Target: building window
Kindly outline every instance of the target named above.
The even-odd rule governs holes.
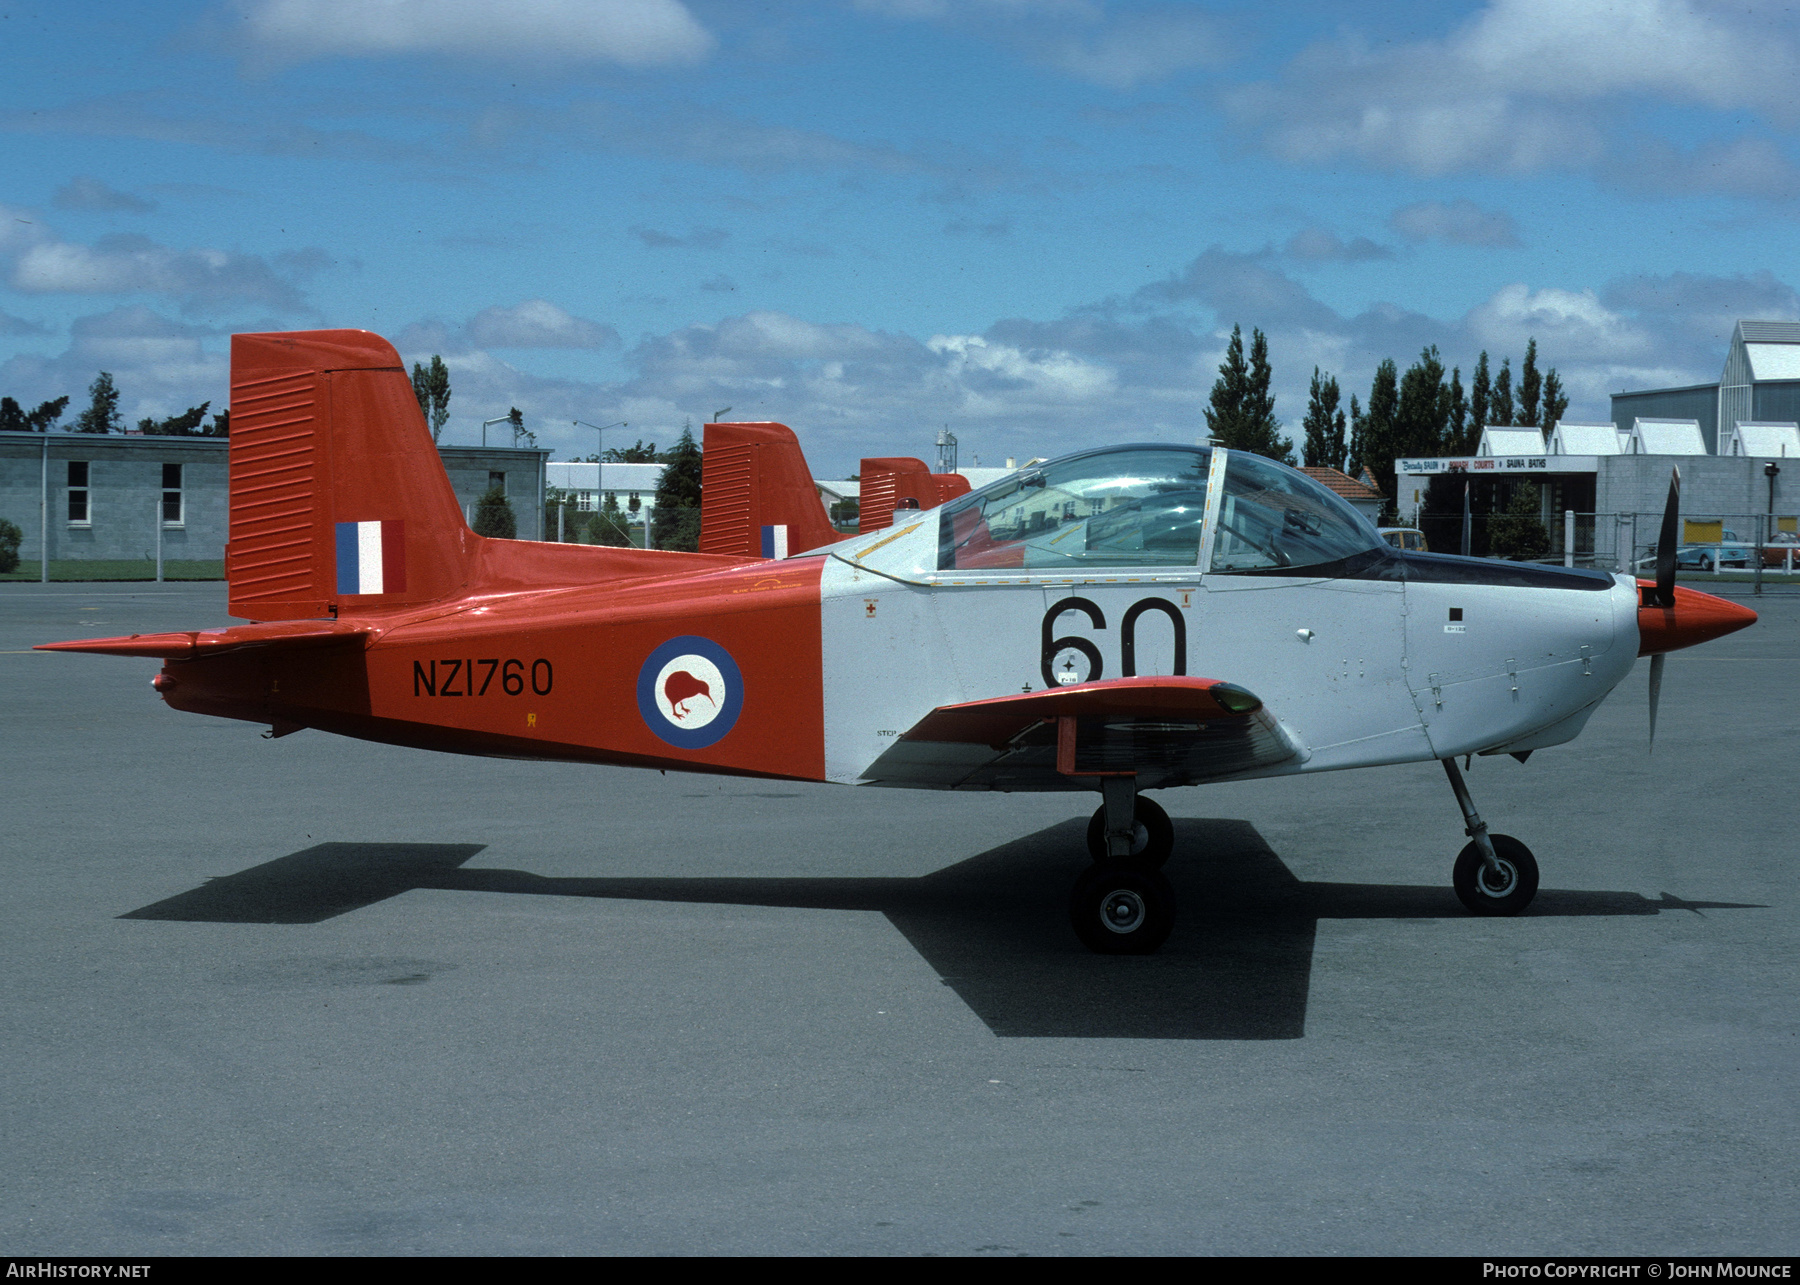
[[[73,526],[91,526],[89,479],[90,464],[86,461],[69,461],[67,466],[68,488],[68,523]]]
[[[577,511],[590,513],[593,509],[593,491],[583,490],[577,493],[576,502]]]
[[[179,463],[163,463],[162,468],[162,485],[161,518],[164,526],[182,526],[184,522],[184,492],[182,484],[183,465]]]
[[[506,485],[506,473],[502,471],[490,471],[488,477],[489,490],[498,488],[503,496],[507,494]]]

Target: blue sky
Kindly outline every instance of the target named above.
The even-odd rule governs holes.
[[[516,405],[559,459],[593,449],[577,418],[662,442],[719,409],[794,426],[819,474],[849,472],[862,454],[922,454],[944,423],[985,463],[1117,440],[1192,440],[1232,324],[1268,333],[1282,419],[1296,432],[1315,364],[1364,397],[1375,363],[1435,344],[1466,376],[1479,351],[1519,358],[1530,335],[1573,393],[1569,419],[1606,418],[1608,391],[1715,379],[1737,317],[1800,319],[1800,20],[1789,7],[1674,0],[1493,0],[1492,4],[1143,4],[1088,0],[826,0],[761,5],[684,0],[210,0],[128,5],[14,3],[0,19],[0,390],[30,405],[113,372],[129,418],[225,401],[230,332],[364,326],[392,338],[408,362],[441,352],[453,372],[449,441],[474,441],[480,421]]]

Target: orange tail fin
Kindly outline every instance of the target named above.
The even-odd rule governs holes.
[[[753,423],[710,423],[705,426],[703,446],[702,521],[699,552],[757,557],[787,556],[819,548],[844,538],[832,527],[793,430],[777,422]]]
[[[279,620],[337,615],[340,610],[435,601],[467,584],[475,547],[397,351],[387,341],[367,331],[324,331],[233,335],[231,354],[230,527],[227,560],[230,613],[242,619]]]

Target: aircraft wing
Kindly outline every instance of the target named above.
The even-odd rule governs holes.
[[[1272,766],[1297,758],[1300,752],[1252,692],[1217,679],[1178,676],[1120,678],[940,707],[909,729],[863,773],[869,783],[919,788],[994,789],[1094,788],[1096,776],[1135,774],[1141,789],[1190,784]]]

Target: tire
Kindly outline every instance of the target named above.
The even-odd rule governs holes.
[[[1087,829],[1087,845],[1090,856],[1096,863],[1109,863],[1147,870],[1160,869],[1172,853],[1174,840],[1172,824],[1165,810],[1147,796],[1140,794],[1135,799],[1135,834],[1131,852],[1122,858],[1113,858],[1107,853],[1105,830],[1105,808],[1103,804],[1093,815]]]
[[[1713,563],[1711,559],[1707,557],[1701,557],[1699,564],[1699,570],[1704,573],[1710,573],[1713,569]]]
[[[1110,955],[1148,955],[1158,950],[1175,926],[1176,902],[1173,888],[1158,870],[1096,864],[1078,878],[1070,897],[1070,921],[1075,934],[1092,952]]]
[[[1497,834],[1489,836],[1503,869],[1505,881],[1499,888],[1491,887],[1483,869],[1483,862],[1477,845],[1472,841],[1458,854],[1453,871],[1453,884],[1459,900],[1473,914],[1481,916],[1510,916],[1519,914],[1531,903],[1538,889],[1539,871],[1534,855],[1523,843],[1510,836]]]

